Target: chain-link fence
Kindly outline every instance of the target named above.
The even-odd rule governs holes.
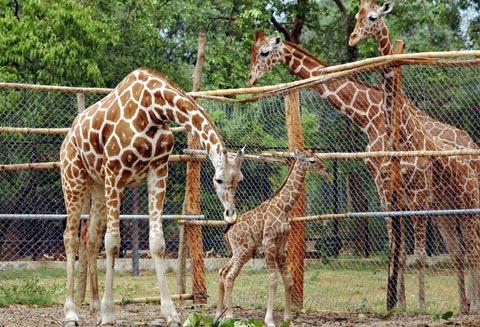
[[[386,190],[376,170],[390,177],[391,157],[362,160],[331,158],[323,161],[330,175],[308,174],[306,181],[306,201],[303,216],[313,217],[305,222],[304,277],[304,305],[309,310],[385,310],[389,245],[389,232],[384,215],[385,199],[378,196]],[[404,211],[404,240],[407,257],[404,277],[407,311],[419,310],[417,296],[419,263],[415,221],[424,221],[426,262],[425,275],[426,311],[460,310],[455,273],[456,267],[447,254],[458,246],[459,256],[468,269],[474,266],[466,254],[471,249],[467,239],[468,233],[463,222],[474,218],[472,209],[478,209],[477,163],[473,156],[401,157],[400,211]],[[480,142],[479,112],[480,108],[480,76],[475,60],[468,65],[451,62],[432,65],[403,65],[403,88],[409,107],[400,118],[401,140],[398,151],[426,150],[477,149],[474,143]],[[315,149],[317,153],[352,153],[391,150],[387,136],[387,125],[381,104],[383,98],[381,69],[374,68],[344,77],[327,78],[319,84],[300,90],[301,125],[303,130],[305,147]],[[64,220],[44,218],[21,218],[21,214],[40,215],[65,214],[58,170],[0,171],[0,260],[63,260],[63,239]],[[219,129],[228,149],[232,152],[246,146],[246,154],[278,156],[271,152],[288,152],[288,142],[284,93],[276,92],[275,96],[263,97],[254,102],[236,103],[203,99],[199,101]],[[77,96],[73,93],[51,92],[14,88],[1,88],[0,93],[0,125],[8,127],[49,128],[62,128],[70,125],[78,110]],[[239,212],[251,210],[272,196],[283,183],[290,169],[286,165],[246,158],[242,170],[245,178],[236,194]],[[13,133],[0,133],[1,164],[12,164],[57,161],[63,135]],[[234,291],[235,303],[250,306],[265,306],[268,287],[264,270],[263,252],[260,248],[238,277]],[[218,279],[217,270],[230,254],[229,247],[225,244],[223,226],[203,225],[202,230],[206,266],[212,268],[205,276],[209,297],[214,303]],[[164,214],[181,214],[184,199],[186,171],[184,163],[171,163]],[[221,220],[222,208],[213,189],[211,164],[204,162],[201,169],[201,213],[208,220]],[[133,229],[138,227],[140,251],[148,258],[148,220],[140,220],[134,225],[126,219],[122,224],[121,256],[129,256],[131,252]],[[146,185],[126,191],[122,206],[122,215],[147,215]],[[167,220],[164,225],[168,258],[176,258],[179,244],[178,223],[174,220]],[[425,173],[419,175],[417,169],[426,170],[429,180],[424,205],[418,205],[421,191],[417,183]],[[180,155],[187,146],[185,133],[175,133],[175,153]],[[86,93],[87,106],[102,98],[103,94]],[[468,210],[466,211],[432,213],[428,210]],[[465,175],[472,180],[466,184],[459,183]],[[426,146],[431,140],[434,147]]]

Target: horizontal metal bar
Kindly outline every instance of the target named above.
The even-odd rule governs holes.
[[[0,214],[0,220],[4,219],[27,220],[43,219],[48,220],[65,220],[67,215],[65,214]],[[162,215],[162,219],[167,220],[200,220],[205,219],[205,215]],[[148,219],[150,217],[147,215],[120,215],[120,220]],[[87,220],[90,215],[81,215],[81,220]]]
[[[34,134],[45,134],[43,135],[65,134],[69,132],[70,128],[37,128],[15,127],[8,127],[0,126],[0,133],[4,132],[7,133],[11,133]],[[171,132],[185,132],[186,128],[181,126],[179,127],[171,127],[169,128]]]

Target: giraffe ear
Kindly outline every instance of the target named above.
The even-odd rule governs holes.
[[[265,35],[263,31],[260,30],[256,32],[255,35],[255,41],[257,41],[265,38]]]
[[[244,154],[245,146],[240,150],[238,151],[234,161],[236,166],[237,167],[239,168],[240,167],[242,163],[244,158]]]
[[[394,6],[393,1],[386,1],[383,6],[379,8],[377,12],[379,16],[384,16],[388,14],[393,10]]]

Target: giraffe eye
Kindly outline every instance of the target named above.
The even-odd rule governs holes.
[[[260,53],[262,57],[267,57],[269,55],[270,51],[261,51],[261,53]]]
[[[376,21],[377,17],[372,15],[373,16],[369,16],[369,20],[372,22]]]
[[[221,179],[217,179],[215,180],[217,184],[222,184],[223,182],[223,180]]]

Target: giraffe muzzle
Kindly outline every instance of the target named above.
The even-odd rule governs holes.
[[[236,221],[237,215],[235,210],[230,209],[226,209],[224,212],[224,219],[227,223],[232,224]]]
[[[250,75],[249,78],[248,82],[248,86],[250,87],[254,86],[257,82],[256,78],[252,77],[252,75]]]
[[[358,35],[357,33],[353,33],[350,35],[349,42],[349,46],[352,47],[356,46],[357,45],[359,41]]]

